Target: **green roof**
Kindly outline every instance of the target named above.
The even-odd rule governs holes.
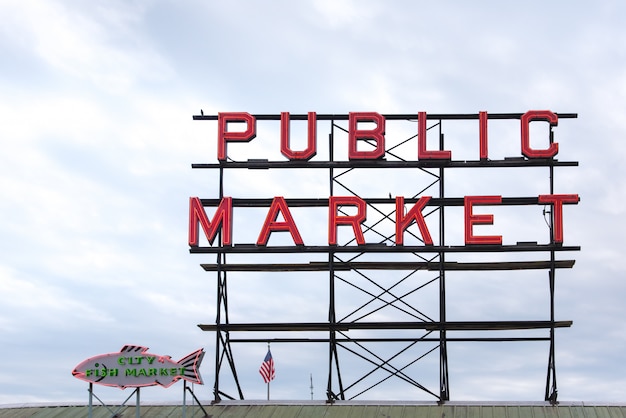
[[[594,405],[581,403],[561,404],[554,406],[547,403],[526,404],[522,403],[447,403],[442,405],[417,403],[389,402],[372,403],[342,402],[327,404],[319,402],[257,402],[253,403],[235,402],[223,402],[216,404],[202,406],[208,415],[215,418],[323,418],[495,418],[626,418],[626,405]],[[30,406],[26,405],[0,406],[0,418],[58,418],[88,417],[88,405],[73,405],[69,406],[51,405]],[[141,418],[153,417],[157,418],[182,417],[184,408],[180,405],[140,405]],[[113,412],[120,412],[122,417],[136,417],[135,406],[126,406],[117,411],[118,406],[93,406],[93,418],[110,418]],[[201,418],[205,414],[198,405],[187,405],[185,413],[187,418]]]

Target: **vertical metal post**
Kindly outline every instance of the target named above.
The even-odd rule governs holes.
[[[221,371],[220,364],[221,364],[220,360],[222,348],[221,345],[221,330],[217,329],[215,335],[215,364],[214,401],[220,401],[220,395],[219,380]],[[217,253],[217,283],[216,320],[215,320],[218,327],[221,323],[222,292],[223,284],[223,273],[221,269],[224,255],[220,253]],[[219,195],[220,201],[223,197],[224,191],[224,167],[219,167]],[[220,229],[218,239],[221,245],[222,242],[222,232]]]
[[[89,418],[92,418],[93,416],[93,384],[91,381],[89,384],[89,390],[88,388],[89,394],[88,413]]]
[[[136,390],[136,418],[140,418],[140,387],[137,387]]]
[[[333,360],[336,355],[336,337],[334,328],[329,329],[328,366],[327,397],[327,401],[334,401],[334,395],[332,386],[333,372]],[[334,290],[334,253],[329,251],[328,255],[329,271],[329,291],[328,314],[328,321],[331,326],[336,322],[334,301],[335,297]],[[329,143],[328,141],[329,151],[329,161],[334,161],[334,120],[331,119],[330,124]],[[331,165],[329,169],[329,196],[333,196],[334,186],[334,171]]]
[[[549,289],[550,293],[550,320],[551,326],[549,331],[550,335],[550,342],[548,366],[545,395],[545,400],[556,405],[558,393],[556,379],[555,352],[555,276],[556,272],[555,263],[555,250],[553,246],[555,245],[554,236],[554,210],[550,210],[549,235],[550,233],[549,241],[552,247],[550,251]],[[554,194],[554,166],[549,166],[549,182],[550,194]],[[553,132],[550,128],[550,143],[553,143]]]
[[[270,383],[272,379],[270,378],[267,383],[267,399],[269,402],[270,398]],[[269,341],[267,342],[268,348],[268,353],[270,353],[270,343]],[[270,373],[271,375],[271,372]]]
[[[446,297],[445,256],[445,252],[439,252],[440,261],[439,280],[439,319],[441,324],[440,333],[440,345],[439,349],[440,353],[440,403],[449,400],[448,366],[447,351],[446,309]],[[445,247],[445,206],[441,206],[439,217],[439,239],[441,248]],[[440,198],[445,198],[445,192],[444,169],[442,166],[439,170],[439,194]],[[444,151],[444,135],[442,131],[442,122],[440,119],[439,124],[439,149]]]
[[[182,418],[186,418],[186,399],[187,385],[186,380],[183,379],[183,399],[182,414]]]

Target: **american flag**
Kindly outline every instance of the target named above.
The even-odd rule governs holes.
[[[259,371],[265,383],[268,383],[275,378],[275,373],[274,362],[269,348],[268,351],[260,368]]]

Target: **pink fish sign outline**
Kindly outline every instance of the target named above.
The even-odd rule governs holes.
[[[118,352],[98,355],[87,359],[76,366],[72,372],[73,377],[92,383],[122,388],[159,385],[167,388],[181,379],[198,384],[204,384],[199,372],[199,368],[205,353],[203,349],[199,349],[189,354],[178,361],[173,361],[169,355],[156,355],[148,352],[148,347],[133,345],[126,345]]]

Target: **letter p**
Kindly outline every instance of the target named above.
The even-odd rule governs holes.
[[[218,160],[222,161],[226,160],[226,142],[239,141],[248,142],[255,138],[256,134],[256,119],[248,113],[244,112],[227,112],[227,113],[218,113]],[[242,131],[228,131],[228,127],[229,123],[246,123],[246,128]]]

